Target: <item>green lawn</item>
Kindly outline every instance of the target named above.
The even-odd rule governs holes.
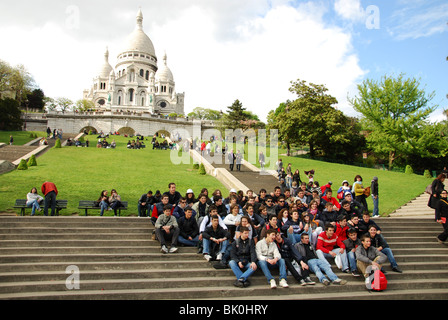
[[[35,139],[30,136],[35,133],[38,137],[46,137],[46,132],[32,131],[0,131],[0,143],[4,143],[9,144],[10,135],[12,135],[14,140],[13,144],[16,145],[23,145]]]
[[[221,189],[226,194],[225,187],[217,180],[210,176],[202,176],[192,169],[194,165],[172,165],[169,150],[153,150],[149,140],[144,142],[148,148],[137,150],[126,149],[126,144],[129,138],[114,136],[117,143],[117,149],[96,149],[97,136],[89,136],[90,148],[65,147],[58,149],[52,149],[37,159],[38,166],[22,171],[16,170],[0,176],[0,212],[13,207],[15,199],[24,199],[33,186],[37,187],[40,194],[40,185],[47,180],[52,181],[57,185],[59,192],[58,198],[69,200],[69,210],[62,210],[61,214],[72,214],[78,212],[78,204],[80,200],[96,200],[103,189],[116,189],[124,201],[129,201],[129,210],[125,211],[123,215],[137,215],[137,202],[141,195],[150,190],[164,192],[168,190],[168,183],[175,182],[178,190],[183,196],[190,187],[197,196],[203,187],[208,188],[210,194],[216,189]],[[88,213],[94,215],[100,213],[92,210]],[[110,210],[107,214],[114,214]],[[107,140],[111,142],[112,138]]]

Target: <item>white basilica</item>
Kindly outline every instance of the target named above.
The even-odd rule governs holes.
[[[104,63],[94,80],[91,88],[83,91],[83,98],[94,102],[96,109],[115,112],[119,111],[143,113],[160,114],[166,115],[171,113],[184,114],[184,99],[185,93],[176,93],[173,75],[167,64],[167,56],[164,54],[162,67],[158,68],[158,61],[152,42],[143,30],[143,15],[140,9],[136,17],[137,22],[135,30],[129,35],[125,49],[118,55],[115,69],[109,64],[109,52],[106,50]]]

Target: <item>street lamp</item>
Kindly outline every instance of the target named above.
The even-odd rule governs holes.
[[[27,118],[28,110],[29,102],[28,98],[25,102],[26,108],[25,118],[24,127],[24,131],[27,131]]]

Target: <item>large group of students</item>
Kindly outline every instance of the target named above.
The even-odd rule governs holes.
[[[316,284],[309,276],[312,272],[323,285],[333,284],[342,285],[348,281],[339,278],[332,269],[329,259],[334,259],[335,264],[342,272],[351,274],[355,277],[369,277],[368,271],[372,268],[377,268],[386,273],[382,266],[388,260],[393,271],[401,273],[391,249],[382,234],[381,229],[374,221],[362,203],[354,199],[351,188],[345,188],[342,199],[335,199],[330,183],[318,188],[311,189],[307,183],[302,182],[297,192],[292,193],[289,188],[283,189],[278,185],[272,192],[262,189],[257,194],[252,190],[248,190],[245,194],[232,188],[226,196],[216,189],[211,195],[205,187],[197,196],[189,188],[184,196],[176,190],[176,183],[170,183],[167,192],[154,195],[151,190],[142,195],[138,202],[138,217],[149,217],[151,222],[155,227],[153,238],[160,242],[161,252],[165,254],[178,252],[178,246],[196,247],[198,251],[208,261],[216,261],[214,268],[231,268],[236,278],[234,285],[242,288],[250,286],[249,278],[259,267],[262,271],[271,287],[276,289],[277,283],[270,270],[276,267],[279,271],[279,286],[288,288],[287,277],[288,271],[299,284],[304,286]]]

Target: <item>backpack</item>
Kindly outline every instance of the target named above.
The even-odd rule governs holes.
[[[383,272],[377,269],[378,270],[372,270],[369,276],[365,280],[366,288],[370,291],[383,291],[387,289],[387,281],[386,277]]]

